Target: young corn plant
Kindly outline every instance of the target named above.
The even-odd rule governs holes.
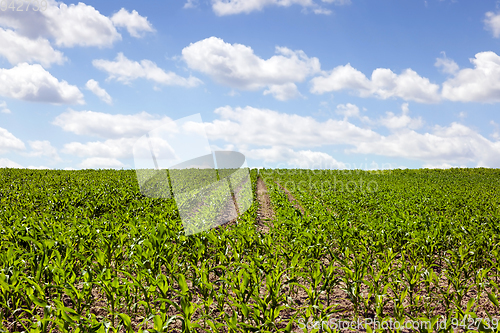
[[[364,259],[362,259],[360,254],[352,252],[349,247],[345,247],[343,255],[343,258],[339,258],[340,268],[343,272],[341,278],[343,283],[342,288],[346,293],[349,299],[353,303],[354,315],[357,317],[360,313],[363,297],[361,293],[361,285],[366,274],[367,274],[368,264]],[[355,257],[351,259],[351,255]]]
[[[188,333],[195,332],[195,328],[201,328],[201,325],[196,321],[192,321],[192,317],[195,312],[200,306],[192,302],[192,294],[189,290],[189,288],[185,277],[182,273],[177,276],[177,282],[181,290],[178,293],[180,300],[180,304],[176,302],[171,300],[166,301],[175,308],[180,314],[179,319],[182,325],[182,333]]]

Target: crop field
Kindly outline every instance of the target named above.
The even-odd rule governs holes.
[[[252,200],[236,220],[192,235],[185,234],[176,201],[161,186],[148,189],[159,197],[152,198],[141,194],[135,170],[83,170],[79,171],[0,169],[0,332],[338,332],[342,331],[427,332],[458,332],[467,331],[500,332],[500,169],[476,169],[363,171],[346,170],[250,169]],[[340,323],[362,320],[390,322],[392,326],[347,328]],[[430,327],[408,328],[403,325],[410,320],[431,323]],[[159,174],[157,183],[171,183],[174,188],[184,185],[172,183],[167,173]]]

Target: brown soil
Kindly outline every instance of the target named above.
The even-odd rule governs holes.
[[[275,216],[268,193],[267,188],[263,180],[259,177],[257,181],[256,197],[259,203],[256,223],[257,231],[267,234],[272,226]],[[282,291],[291,297],[286,302],[295,309],[284,309],[277,321],[283,321],[278,327],[283,328],[299,308],[307,306],[310,301],[305,290],[297,286],[284,286]],[[352,303],[347,297],[344,282],[339,282],[330,291],[330,304],[335,304],[338,312],[332,315],[332,319],[355,318],[354,309]],[[98,319],[111,318],[106,307],[107,302],[103,290],[96,284],[92,290],[93,301],[89,312],[96,315]],[[448,285],[446,277],[442,273],[443,267],[437,267],[433,270],[438,273],[439,279],[438,285],[433,285],[431,292],[435,298],[432,304],[434,308],[434,313],[445,314],[447,309],[443,304],[439,302],[441,297],[436,295],[445,290]],[[487,318],[486,310],[497,319],[499,314],[488,299],[486,291],[492,291],[491,287],[487,287],[480,300],[476,312],[479,318]],[[130,314],[132,318],[132,327],[135,332],[140,328],[152,329],[151,319],[144,325],[140,325],[144,318],[139,313]],[[305,215],[305,211],[298,202],[287,189],[278,184],[287,195],[290,202]],[[388,301],[384,307],[384,313],[394,317],[393,310],[394,306],[393,301]],[[471,289],[463,302],[462,307],[465,307],[466,301],[477,296],[477,290]],[[16,331],[23,330],[20,326],[13,323],[14,318],[10,318],[9,331]],[[365,283],[361,283],[361,295],[368,300],[369,291]],[[169,327],[170,331],[181,332],[181,324],[178,320]],[[321,259],[321,265],[326,267],[337,258],[326,257]],[[327,305],[328,301],[328,294],[324,293],[319,296],[320,303]],[[297,282],[307,286],[310,282],[307,278],[300,276]],[[432,296],[425,293],[425,286],[421,285],[417,293],[425,297]],[[237,222],[236,219],[218,227],[217,229],[230,227]],[[296,317],[292,332],[304,332],[298,326]],[[72,307],[71,301],[66,295],[62,298],[66,306]],[[201,319],[201,311],[199,308],[193,316],[193,320]],[[339,278],[345,277],[345,273],[338,268],[335,272]],[[391,298],[397,296],[393,290],[389,288],[387,298]],[[260,296],[263,297],[266,293],[265,288],[261,284],[260,289]],[[171,315],[179,313],[171,307],[166,314]],[[202,300],[198,296],[193,299],[194,303],[202,304]],[[209,276],[210,281],[218,280],[212,271]],[[360,316],[374,317],[373,310],[369,312]],[[224,309],[229,315],[233,310],[226,305]],[[177,284],[173,283],[170,290],[179,290]],[[194,289],[192,281],[187,281],[190,290]],[[178,303],[180,298],[172,295],[172,300]],[[395,262],[394,265],[401,269],[401,262]],[[127,313],[127,309],[119,308],[120,312]],[[211,304],[210,310],[215,310],[215,304]],[[120,279],[128,279],[123,275],[119,274]],[[40,308],[38,315],[43,316],[43,312]],[[220,332],[228,332],[226,326]],[[283,277],[283,282],[287,280],[286,273]],[[407,298],[404,305],[409,306]],[[235,296],[230,290],[228,295]],[[366,276],[367,281],[372,277]],[[403,332],[410,332],[410,330],[403,330]],[[203,330],[194,330],[198,333]],[[154,300],[156,294],[151,296]]]
[[[259,232],[266,233],[269,231],[269,225],[265,222],[269,220],[271,224],[274,217],[274,213],[269,196],[267,192],[267,188],[262,178],[258,177],[257,182],[256,196],[259,202],[259,208],[257,214],[257,221],[256,225]]]
[[[330,291],[330,305],[336,305],[336,310],[337,314],[330,317],[341,321],[344,318],[356,318],[352,302],[348,298],[346,293],[344,284],[340,283]],[[493,291],[491,287],[486,287],[482,294],[482,296],[472,309],[479,318],[489,318],[488,314],[493,315],[493,318],[497,318],[499,312],[489,300],[487,294]],[[433,286],[431,293],[445,292],[448,286],[448,280],[441,272],[444,267],[435,267],[434,271],[438,274],[439,278],[438,287]],[[300,287],[292,300],[295,306],[299,306],[307,304],[309,300],[307,293]],[[446,316],[446,307],[443,302],[439,301],[439,296],[434,295],[434,300],[432,303],[433,313]],[[298,200],[294,198],[290,191],[277,182],[276,183],[286,194],[290,202],[295,208],[300,210],[304,216],[307,214],[301,206]],[[390,314],[395,318],[394,307],[394,303],[392,300],[385,303],[384,307],[384,314]],[[469,299],[473,298],[477,298],[477,291],[472,288],[462,302],[461,307],[465,308]],[[360,286],[363,297],[367,297],[370,294],[368,288],[363,282]],[[428,297],[432,295],[426,295],[425,288],[422,284],[416,293],[423,297]],[[322,263],[325,267],[329,265],[332,258],[323,258]],[[324,293],[319,298],[325,306],[328,300]],[[365,314],[366,318],[374,318],[376,313],[369,311]],[[338,277],[344,277],[344,272],[339,269],[335,271]],[[389,288],[388,295],[392,298],[396,297],[395,292]],[[306,284],[307,282],[303,277],[299,277],[299,283]],[[293,332],[302,332],[304,331],[295,326]],[[406,306],[411,306],[406,298],[403,304]],[[363,306],[360,307],[358,315],[362,316]],[[296,311],[284,310],[285,315]],[[413,332],[413,330],[404,329],[400,332]],[[466,332],[462,329],[458,329],[457,332]],[[340,331],[347,332],[352,330],[340,330]],[[334,215],[338,216],[337,212],[333,212]],[[332,212],[327,206],[328,212]],[[395,264],[400,268],[401,264]],[[375,300],[372,295],[371,301]],[[360,331],[366,332],[365,328]],[[452,294],[454,289],[450,288]],[[317,196],[313,196],[318,200]],[[423,308],[419,309],[423,312]]]

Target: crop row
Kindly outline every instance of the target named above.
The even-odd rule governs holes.
[[[302,328],[299,324],[325,321],[332,318],[392,318],[396,320],[477,317],[498,320],[499,268],[500,175],[497,170],[480,169],[426,170],[394,170],[382,173],[365,172],[343,173],[297,170],[260,170],[260,177],[265,180],[274,213],[268,231],[256,229],[259,201],[255,199],[235,223],[186,236],[175,200],[169,197],[151,198],[141,194],[134,171],[92,170],[62,171],[0,169],[0,330],[44,332],[139,332],[203,332],[318,332],[316,328]],[[235,186],[230,186],[233,197],[246,197],[243,175],[233,173]],[[251,192],[256,192],[257,170],[250,170]],[[168,175],[159,177],[166,184],[155,189],[161,192],[169,182]],[[324,332],[335,331],[325,326]]]
[[[337,284],[333,292],[348,301],[342,312],[349,317],[389,317],[401,320],[443,317],[462,320],[468,316],[498,320],[499,273],[500,171],[484,169],[470,170],[457,169],[453,170],[395,170],[381,174],[361,171],[344,175],[330,171],[284,170],[262,170],[262,175],[271,189],[274,205],[278,210],[287,205],[285,188],[305,211],[304,215],[295,207],[289,208],[278,223],[277,231],[283,234],[284,226],[290,225],[299,230],[285,236],[291,242],[312,232],[315,260],[323,267],[331,267]],[[359,184],[371,184],[370,191]],[[292,248],[291,252],[296,253],[300,248]],[[321,281],[327,281],[326,273]]]

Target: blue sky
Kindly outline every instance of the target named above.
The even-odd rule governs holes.
[[[133,145],[145,132],[199,112],[212,150],[232,150],[244,153],[250,167],[345,168],[500,167],[500,1],[426,0],[242,0],[114,1],[58,2],[50,0],[43,12],[24,7],[22,11],[0,10],[0,167],[68,169],[105,168],[134,168]]]

